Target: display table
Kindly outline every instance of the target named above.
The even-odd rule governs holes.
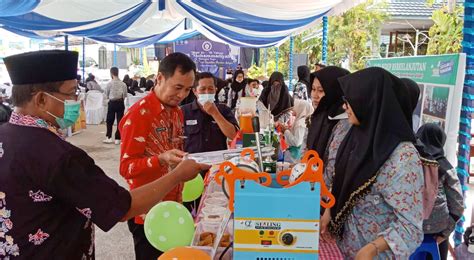
[[[214,253],[214,259],[219,259],[228,245],[229,247],[221,259],[233,259],[233,250],[230,244],[234,239],[234,226],[233,217],[225,226],[225,217],[230,214],[228,207],[229,201],[222,188],[222,185],[217,184],[214,177],[219,172],[219,166],[212,166],[205,179],[205,190],[201,198],[201,202],[198,209],[195,221],[196,225],[196,230],[192,245],[195,248],[206,252],[211,255]],[[331,243],[319,240],[319,259],[344,259],[335,242]],[[215,240],[219,238],[219,230],[223,235],[219,243]]]

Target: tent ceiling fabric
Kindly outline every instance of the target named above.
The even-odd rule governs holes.
[[[317,23],[325,15],[333,15],[338,14],[365,0],[292,0],[290,5],[287,0],[258,1],[252,0],[209,0],[205,1],[187,0],[53,0],[0,0],[0,27],[15,33],[34,38],[47,38],[65,34],[86,37],[99,41],[119,44],[125,46],[141,47],[157,42],[170,42],[191,37],[199,33],[203,34],[210,39],[238,46],[257,47],[267,47],[281,44],[290,36],[296,34]],[[185,28],[185,17],[193,21],[193,29]]]

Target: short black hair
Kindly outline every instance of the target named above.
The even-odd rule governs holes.
[[[57,82],[45,83],[29,84],[17,85],[13,85],[12,90],[12,94],[11,99],[14,106],[20,107],[31,101],[32,97],[37,93],[41,91],[44,92],[59,92],[60,87],[64,84],[64,81],[59,81]]]
[[[320,66],[318,67],[324,68],[327,66],[321,63],[316,63],[315,66]]]
[[[163,74],[166,80],[167,79],[173,76],[177,68],[180,70],[183,75],[191,71],[196,72],[196,66],[193,60],[184,54],[179,52],[174,53],[170,54],[163,59],[160,63],[158,72]]]
[[[110,73],[114,76],[117,76],[118,78],[119,73],[119,69],[117,67],[113,67],[110,69]]]
[[[259,80],[255,79],[248,78],[247,80],[247,84],[249,84],[249,85],[254,82],[258,82],[256,83],[260,84]]]
[[[200,72],[202,73],[198,73],[196,78],[198,79],[195,81],[199,82],[199,80],[207,78],[212,78],[214,83],[214,86],[218,85],[217,84],[216,79],[212,73],[208,72]],[[197,83],[196,85],[198,85]]]

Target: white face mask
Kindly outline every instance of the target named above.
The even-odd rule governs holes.
[[[203,105],[207,102],[213,103],[215,100],[215,94],[198,94],[198,102],[202,105]]]

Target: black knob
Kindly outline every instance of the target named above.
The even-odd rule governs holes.
[[[289,233],[285,233],[282,237],[282,242],[286,245],[288,246],[293,244],[294,239],[293,235]]]

